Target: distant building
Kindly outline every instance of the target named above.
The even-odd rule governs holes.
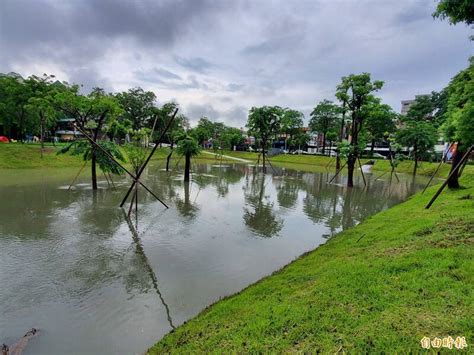
[[[406,115],[408,112],[411,106],[415,101],[418,97],[429,96],[431,96],[427,94],[424,94],[420,95],[415,95],[415,99],[407,100],[402,100],[401,103],[401,113],[402,115]]]
[[[416,100],[402,100],[401,103],[401,114],[403,115],[407,115],[408,112],[410,107],[415,101]]]
[[[61,141],[70,141],[82,137],[82,134],[78,131],[76,129],[74,125],[75,120],[73,119],[65,118],[67,119],[62,119],[58,120],[57,124],[57,128],[55,132],[55,136]]]

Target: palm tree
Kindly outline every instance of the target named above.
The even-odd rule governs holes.
[[[178,154],[185,156],[185,163],[184,182],[189,181],[190,172],[191,158],[199,154],[201,149],[197,141],[192,137],[186,134],[182,139],[178,141],[178,145],[177,148]]]

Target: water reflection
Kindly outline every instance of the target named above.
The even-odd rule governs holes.
[[[150,195],[140,190],[138,205],[138,230],[127,220],[118,206],[130,183],[127,178],[116,179],[117,190],[109,188],[105,180],[100,182],[101,189],[93,193],[88,177],[80,178],[71,191],[66,190],[74,171],[64,177],[44,176],[32,182],[0,171],[0,199],[6,203],[0,204],[0,285],[0,342],[15,339],[33,326],[44,329],[31,352],[39,354],[76,352],[81,353],[141,353],[161,336],[220,298],[237,291],[278,269],[306,251],[313,249],[340,230],[351,227],[371,215],[403,200],[423,184],[405,176],[400,176],[400,183],[383,179],[375,181],[369,175],[366,188],[360,180],[356,188],[346,189],[344,176],[338,177],[333,184],[326,183],[333,175],[329,173],[310,173],[275,167],[275,173],[261,174],[257,169],[241,164],[215,165],[198,164],[193,167],[191,183],[185,184],[179,171],[167,172],[156,166],[150,166],[143,173],[143,181],[171,207],[166,209]]]
[[[253,173],[251,174],[247,174],[245,178],[245,183],[243,187],[245,199],[244,215],[243,216],[245,223],[249,228],[260,236],[268,238],[269,237],[277,236],[283,226],[283,220],[274,213],[274,203],[270,201],[269,196],[265,194],[265,187],[266,175]]]
[[[144,250],[140,239],[139,234],[130,218],[126,214],[124,210],[123,216],[126,221],[130,231],[135,247],[136,253],[144,268],[147,272],[153,284],[153,287],[157,294],[166,311],[167,319],[171,328],[175,329],[170,313],[170,310],[168,305],[164,299],[162,294],[159,289],[158,285],[158,281],[155,273],[149,262]]]

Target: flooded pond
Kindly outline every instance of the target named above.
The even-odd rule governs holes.
[[[321,244],[334,234],[358,223],[367,217],[402,201],[422,186],[409,177],[400,176],[401,182],[369,179],[365,190],[361,178],[356,178],[357,187],[350,189],[344,187],[345,177],[338,178],[335,184],[326,184],[334,172],[311,173],[285,169],[264,175],[244,164],[231,164],[221,167],[210,164],[196,165],[191,184],[184,186],[181,175],[164,172],[159,163],[145,170],[145,183],[171,206],[168,210],[141,189],[139,199],[138,227],[126,220],[124,210],[118,207],[129,183],[125,178],[116,180],[117,190],[108,187],[105,180],[100,182],[100,189],[94,194],[87,176],[81,178],[70,192],[66,189],[76,171],[0,171],[0,343],[12,344],[33,326],[42,332],[28,344],[25,354],[140,354],[165,334],[220,298],[238,291]]]

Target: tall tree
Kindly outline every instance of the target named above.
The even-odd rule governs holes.
[[[360,154],[359,139],[359,135],[364,123],[364,116],[362,110],[363,106],[367,103],[372,92],[380,90],[383,85],[382,81],[372,81],[369,72],[357,75],[353,74],[342,78],[341,83],[337,88],[337,94],[347,97],[347,106],[351,112],[351,133],[350,150],[348,154],[348,180],[347,187],[353,187],[353,175],[356,162]]]
[[[0,121],[3,127],[3,133],[11,137],[21,140],[23,140],[25,133],[25,129],[28,116],[28,111],[26,107],[28,101],[33,95],[30,86],[26,84],[22,77],[19,75],[2,75],[0,78]]]
[[[223,132],[224,126],[222,123],[217,122],[213,122],[206,117],[202,116],[199,120],[197,126],[191,130],[190,134],[197,140],[200,145],[203,145],[207,141],[214,139],[220,135]]]
[[[178,141],[177,150],[179,154],[185,156],[184,182],[189,182],[190,178],[191,158],[199,154],[200,151],[200,147],[197,141],[192,137],[187,135]]]
[[[433,14],[434,17],[443,19],[448,18],[451,24],[456,24],[460,22],[464,22],[469,25],[472,25],[474,22],[474,2],[471,0],[441,0],[438,4],[436,10]]]
[[[132,124],[132,129],[137,130],[146,127],[153,118],[156,113],[155,100],[156,102],[156,95],[150,91],[144,91],[142,88],[138,87],[127,90],[129,91],[119,93],[115,95],[119,103],[124,110],[123,119],[129,120]]]
[[[365,106],[363,110],[366,112],[362,113],[366,116],[365,125],[371,145],[371,154],[373,154],[376,142],[379,142],[396,130],[395,121],[398,117],[398,116],[388,104],[382,104],[380,99],[374,97],[372,101]]]
[[[117,117],[123,113],[121,108],[114,96],[106,94],[103,89],[98,88],[94,88],[92,92],[86,96],[80,94],[78,85],[72,85],[69,89],[56,94],[55,100],[59,108],[66,114],[75,119],[75,123],[82,131],[86,131],[91,135],[93,140],[97,141],[105,136],[106,130]],[[96,166],[98,159],[103,169],[110,169],[115,173],[114,163],[110,161],[102,151],[96,149],[94,145],[88,141],[84,141],[83,145],[89,145],[90,154],[86,152],[84,156],[85,160],[91,160],[91,176],[93,189],[97,190],[97,177]],[[110,141],[111,144],[104,144],[104,148],[109,149],[111,154],[117,150]],[[68,146],[62,152],[68,152],[72,146]]]
[[[416,120],[409,120],[402,129],[397,132],[397,137],[396,139],[398,143],[404,146],[412,147],[412,150],[414,162],[413,176],[416,174],[418,163],[422,155],[426,153],[433,148],[437,141],[437,131],[431,123],[423,120],[418,121]]]
[[[45,131],[53,126],[56,122],[59,113],[55,108],[54,98],[57,91],[57,86],[53,85],[53,80],[54,76],[44,74],[43,77],[32,76],[25,81],[25,84],[31,88],[32,95],[29,99],[27,104],[25,107],[30,115],[31,130],[36,133],[38,132],[40,137],[41,151],[41,157],[43,157]]]
[[[446,121],[442,127],[444,133],[447,140],[453,142],[458,142],[457,151],[453,158],[451,169],[451,177],[448,182],[448,188],[459,188],[459,169],[455,170],[456,164],[457,166],[468,148],[474,145],[474,57],[471,57],[469,67],[461,71],[452,79],[447,88],[448,101],[447,110],[445,115]]]
[[[322,153],[325,154],[326,141],[326,137],[329,131],[336,129],[336,125],[339,118],[339,111],[338,106],[331,101],[327,100],[324,100],[315,107],[311,113],[311,118],[309,124],[310,129],[314,132],[322,133],[323,142],[322,149]]]
[[[283,108],[276,106],[271,107],[269,106],[264,106],[260,107],[252,107],[249,113],[248,120],[246,126],[248,128],[249,134],[255,137],[259,141],[262,152],[263,161],[263,171],[266,172],[266,150],[271,142],[271,138],[280,131],[281,123],[281,119],[283,115]]]
[[[348,108],[348,102],[349,98],[348,93],[348,87],[336,91],[335,95],[340,103],[339,110],[340,114],[339,131],[339,145],[337,150],[336,163],[336,173],[341,169],[341,152],[342,146],[345,136],[345,129],[348,122],[347,118]]]
[[[301,133],[303,126],[303,121],[304,117],[303,113],[293,109],[285,108],[282,115],[281,120],[281,130],[286,136],[285,143],[288,147],[288,141],[290,144],[291,148],[294,142],[294,137],[300,133]]]

